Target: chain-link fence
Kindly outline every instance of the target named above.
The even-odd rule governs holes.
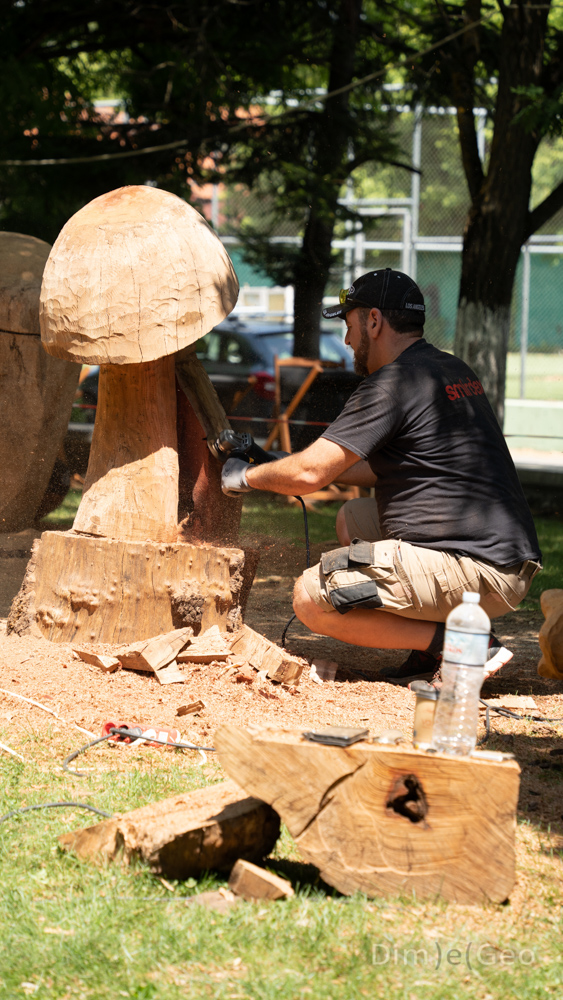
[[[338,254],[327,292],[327,302],[365,270],[381,266],[399,267],[415,276],[424,293],[427,304],[426,337],[438,347],[451,351],[453,344],[461,261],[462,233],[468,206],[468,195],[461,162],[454,109],[412,109],[389,106],[404,161],[415,170],[374,164],[356,171],[342,199],[362,215],[360,223],[345,222],[338,224],[333,245]],[[563,282],[563,211],[524,246],[515,284],[507,375],[507,397],[563,401]],[[242,227],[248,223],[270,229],[270,202],[267,190],[252,190],[241,186],[215,187],[206,213],[232,253],[242,288],[238,312],[284,315],[289,319],[292,311],[292,289],[275,288],[266,276],[247,266],[237,241]],[[563,177],[562,139],[543,143],[537,158],[532,203],[537,204]],[[271,227],[271,239],[290,245],[299,242],[303,225],[289,215]],[[491,134],[484,111],[476,111],[480,154],[485,162]]]

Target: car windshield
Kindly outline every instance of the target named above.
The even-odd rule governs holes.
[[[351,366],[352,361],[351,356],[342,340],[335,334],[321,332],[320,343],[320,360],[338,363],[344,362],[347,367]],[[293,356],[293,349],[294,339],[292,331],[263,334],[257,336],[261,347],[266,347],[272,358],[277,355],[280,360],[286,359]]]

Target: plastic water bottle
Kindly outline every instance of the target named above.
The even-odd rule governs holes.
[[[484,666],[487,660],[490,630],[490,620],[479,604],[479,594],[465,591],[462,598],[462,603],[451,611],[446,622],[441,670],[442,682],[433,728],[433,746],[436,750],[460,756],[469,755],[475,747],[480,691],[484,676]]]

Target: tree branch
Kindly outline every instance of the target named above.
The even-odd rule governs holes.
[[[524,236],[524,242],[535,233],[547,222],[551,219],[553,215],[563,207],[563,182],[561,182],[534,210],[528,213],[527,223]]]

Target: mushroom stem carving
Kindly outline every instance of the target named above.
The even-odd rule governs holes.
[[[103,365],[100,370],[96,419],[82,501],[76,516],[73,531],[133,541],[151,541],[176,542],[178,511],[178,462],[176,432],[176,409],[174,356],[161,359],[134,365]]]

